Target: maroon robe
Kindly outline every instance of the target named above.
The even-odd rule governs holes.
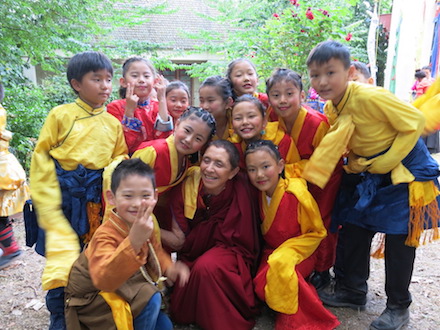
[[[254,292],[251,270],[255,265],[259,250],[258,224],[256,208],[250,196],[248,182],[244,175],[239,173],[235,178],[227,182],[225,189],[218,196],[210,196],[204,195],[200,184],[197,199],[197,209],[193,219],[187,219],[184,215],[184,207],[183,184],[175,188],[175,193],[172,199],[173,211],[177,221],[186,234],[186,240],[183,247],[179,253],[179,259],[186,263],[191,269],[190,281],[183,287],[175,286],[171,296],[170,309],[171,318],[176,322],[186,324],[195,323],[205,329],[215,330],[234,329],[251,329],[255,323],[254,316],[258,313],[257,302]]]

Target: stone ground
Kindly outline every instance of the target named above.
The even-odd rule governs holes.
[[[21,215],[16,215],[14,223],[14,229],[18,240],[24,251],[21,257],[6,268],[0,271],[0,328],[4,330],[17,330],[48,329],[49,317],[44,302],[45,293],[42,289],[40,279],[45,260],[31,248],[26,247],[24,241],[24,225]],[[411,307],[411,321],[405,329],[436,330],[440,328],[440,240],[433,243],[420,247],[417,251],[414,273],[410,289],[413,295],[413,303]],[[385,307],[384,278],[384,269],[383,260],[372,259],[367,308],[362,312],[342,308],[330,310],[339,318],[341,324],[337,329],[367,329],[371,321],[379,315]],[[259,330],[272,329],[274,322],[274,313],[265,309],[257,321],[255,329]],[[198,329],[194,326],[175,326],[179,330]],[[435,158],[440,159],[438,153]]]

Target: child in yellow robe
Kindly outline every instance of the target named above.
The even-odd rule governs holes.
[[[92,229],[89,222],[93,213],[97,217],[102,192],[101,181],[102,170],[115,159],[127,157],[127,150],[121,125],[117,119],[106,112],[105,103],[111,95],[113,70],[110,60],[101,52],[87,51],[74,55],[67,66],[67,78],[78,98],[72,103],[58,106],[50,111],[42,128],[32,158],[30,175],[32,198],[37,214],[38,224],[45,232],[45,248],[46,264],[42,277],[42,288],[49,291],[45,302],[51,314],[51,327],[58,329],[65,329],[64,312],[64,290],[70,269],[80,252],[83,237]],[[93,225],[98,226],[100,222],[99,218]]]

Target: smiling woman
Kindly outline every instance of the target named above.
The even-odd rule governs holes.
[[[171,296],[170,313],[175,322],[185,324],[195,323],[205,329],[251,329],[255,323],[254,318],[257,311],[256,302],[252,284],[251,270],[255,265],[259,249],[258,243],[256,209],[253,204],[247,180],[238,169],[239,156],[237,150],[230,142],[223,140],[216,140],[209,145],[202,159],[200,167],[194,168],[182,184],[173,190],[172,206],[176,221],[185,236],[185,241],[177,256],[191,268],[191,278],[185,287],[175,287]]]
[[[219,195],[225,188],[227,181],[232,179],[237,173],[239,169],[238,164],[239,159],[238,154],[232,145],[221,140],[217,141],[223,141],[214,143],[208,148],[203,156],[200,169],[205,192],[211,195]],[[229,151],[226,147],[232,148]]]

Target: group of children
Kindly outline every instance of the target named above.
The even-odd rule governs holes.
[[[304,94],[300,75],[289,69],[275,69],[266,82],[266,93],[256,93],[258,79],[254,64],[243,58],[229,63],[226,77],[212,76],[203,81],[199,89],[200,107],[191,107],[188,86],[178,81],[167,83],[148,60],[136,56],[123,63],[123,75],[120,80],[120,99],[105,105],[110,95],[113,72],[111,63],[103,53],[88,51],[76,55],[68,62],[67,79],[78,97],[73,103],[59,106],[51,110],[42,129],[32,159],[30,178],[33,203],[37,212],[39,226],[44,230],[46,264],[42,278],[43,289],[48,290],[46,302],[51,315],[50,329],[72,328],[171,329],[172,325],[167,315],[161,312],[161,297],[158,292],[176,283],[176,291],[171,296],[171,310],[179,322],[200,324],[197,317],[188,317],[203,310],[213,316],[203,318],[202,327],[216,329],[221,322],[236,320],[235,329],[253,327],[254,303],[247,306],[229,290],[227,300],[233,302],[224,308],[210,300],[203,300],[203,309],[196,299],[185,300],[184,296],[200,296],[198,281],[191,281],[192,264],[183,257],[197,247],[197,237],[188,245],[185,229],[196,224],[187,214],[177,217],[175,190],[194,196],[221,196],[227,182],[239,172],[252,184],[251,194],[258,198],[260,232],[249,231],[247,239],[262,243],[256,267],[240,267],[232,272],[249,272],[246,288],[253,287],[257,297],[277,313],[275,329],[335,329],[340,321],[321,305],[365,309],[371,240],[376,232],[385,233],[385,256],[387,307],[382,315],[371,323],[371,329],[398,329],[409,321],[410,283],[416,247],[423,230],[438,227],[438,164],[431,158],[420,138],[424,125],[423,113],[385,90],[368,84],[368,71],[359,63],[351,64],[349,50],[339,42],[327,41],[317,45],[309,55],[307,62],[311,85],[327,102],[324,114],[303,106]],[[229,148],[224,142],[207,148],[209,140],[230,140],[239,155],[226,172],[223,160],[210,161]],[[210,193],[203,194],[188,183],[199,166],[202,170],[203,189]],[[224,244],[226,234],[213,231],[205,239]],[[185,315],[180,317],[173,298],[185,304]],[[182,261],[172,261],[169,252],[182,251]],[[336,285],[331,285],[330,269],[335,265]],[[200,201],[206,215],[212,213],[206,200]],[[343,232],[336,252],[338,228]],[[227,226],[240,218],[236,213]],[[206,149],[210,155],[201,158]],[[206,170],[210,165],[217,170]]]

